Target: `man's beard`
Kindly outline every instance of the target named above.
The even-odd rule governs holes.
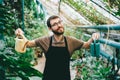
[[[52,30],[52,32],[56,35],[60,35],[64,34],[64,30],[64,28],[62,28],[63,30],[63,31],[58,32],[60,31],[58,30],[62,27],[60,27],[59,26],[57,30]]]
[[[57,35],[61,35],[64,34],[64,30],[63,32],[52,31],[53,33]]]

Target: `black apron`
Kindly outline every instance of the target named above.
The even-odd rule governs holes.
[[[47,53],[45,54],[46,58],[45,69],[44,68],[43,79],[41,80],[71,80],[70,77],[70,69],[69,68],[70,64],[69,60],[70,62],[70,55],[68,49],[66,38],[64,36],[65,46],[66,47],[58,47],[52,46],[52,38],[51,36],[49,48]]]

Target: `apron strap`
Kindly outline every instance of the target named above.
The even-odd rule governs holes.
[[[66,37],[64,35],[65,47],[68,48]],[[53,36],[50,37],[50,42],[49,46],[53,45],[52,44],[52,38]]]
[[[50,41],[49,48],[52,44],[52,35],[50,38]]]
[[[68,47],[66,37],[64,35],[65,45],[67,49]]]

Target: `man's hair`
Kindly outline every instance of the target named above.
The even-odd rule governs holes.
[[[50,29],[51,27],[50,21],[53,19],[60,18],[60,17],[56,15],[54,15],[50,16],[47,20],[47,25]]]

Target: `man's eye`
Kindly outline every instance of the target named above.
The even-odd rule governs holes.
[[[57,22],[52,25],[53,26],[57,26],[57,25],[62,23],[62,20],[61,20]]]
[[[56,23],[54,24],[52,25],[55,26],[58,24]]]

